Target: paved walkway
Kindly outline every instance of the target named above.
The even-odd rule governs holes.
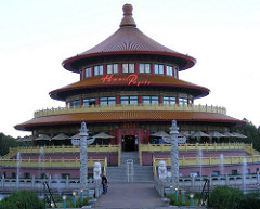
[[[108,189],[108,193],[104,195],[103,195],[97,200],[96,204],[96,208],[152,208],[157,208],[165,206],[162,200],[157,193],[154,188],[154,184],[152,183],[110,183]]]

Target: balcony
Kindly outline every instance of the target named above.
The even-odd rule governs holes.
[[[118,104],[114,105],[96,105],[76,107],[65,107],[51,108],[39,110],[35,112],[34,116],[35,118],[40,117],[46,116],[61,115],[65,114],[86,113],[111,112],[128,111],[163,111],[184,112],[192,112],[209,113],[213,113],[226,114],[226,110],[225,107],[216,106],[200,105],[182,105],[176,104],[172,105],[166,104],[155,104],[151,105],[145,104],[122,105]]]

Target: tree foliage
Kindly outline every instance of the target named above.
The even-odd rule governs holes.
[[[43,207],[42,201],[40,200],[35,192],[20,191],[12,194],[8,197],[3,198],[0,202],[0,209],[38,209],[42,209]]]
[[[11,147],[15,147],[24,145],[25,144],[21,142],[17,142],[17,140],[15,140],[12,136],[3,134],[4,133],[0,133],[0,156],[2,156],[9,153],[9,148]]]
[[[237,189],[232,188],[227,186],[216,186],[210,194],[210,197],[209,206],[214,208],[223,209],[256,209],[260,208],[260,204],[259,193],[251,194],[244,194],[240,191]]]
[[[260,151],[260,127],[258,128],[251,123],[251,122],[246,119],[243,120],[246,121],[246,125],[242,127],[236,127],[231,130],[233,132],[235,132],[243,134],[247,136],[247,138],[245,139],[234,139],[234,142],[238,142],[251,143],[253,144],[253,148],[254,148],[259,151]]]

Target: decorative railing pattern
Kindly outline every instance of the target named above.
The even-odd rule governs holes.
[[[194,152],[202,151],[206,152],[213,151],[225,150],[229,151],[238,150],[243,150],[247,152],[249,154],[259,154],[257,151],[252,148],[252,144],[236,143],[215,143],[211,144],[205,143],[206,144],[201,144],[195,143],[197,144],[179,144],[179,151],[183,152],[196,151]],[[139,153],[146,152],[170,152],[171,146],[171,144],[140,144],[139,147]]]
[[[30,159],[18,159],[20,160],[14,159],[4,159],[0,160],[0,167],[17,167],[18,164],[20,166],[18,167],[31,168],[35,168],[39,167],[46,168],[79,168],[80,164],[80,159],[76,158],[77,159],[63,159],[65,158],[59,159],[32,159],[28,158]],[[97,159],[88,158],[88,167],[94,167],[94,162],[100,162],[104,170],[104,172],[106,171],[107,163],[107,158]]]
[[[250,163],[260,162],[260,155],[252,155],[250,156],[226,156],[222,159],[219,157],[183,157],[179,159],[179,166],[195,166],[195,165],[199,166],[203,166],[208,165],[208,166],[213,165],[219,165],[224,164],[222,165],[229,164],[227,165],[238,164],[243,165],[245,162]],[[163,160],[166,161],[166,165],[169,166],[171,166],[171,159],[169,158],[153,158],[153,166],[154,174],[156,174],[156,168],[158,167],[159,161]]]
[[[125,111],[145,111],[143,110],[150,111],[175,111],[194,112],[215,113],[226,114],[226,108],[217,106],[199,105],[184,105],[176,104],[172,105],[168,104],[135,104],[131,105],[119,104],[114,104],[110,106],[100,105],[95,105],[76,107],[60,107],[56,108],[44,109],[36,111],[34,115],[35,117],[39,117],[57,115],[67,114],[80,113],[87,113],[104,112]]]
[[[60,153],[64,154],[69,153],[79,153],[80,151],[79,146],[67,146],[64,145],[60,146],[44,146],[40,147],[38,146],[24,147],[10,148],[10,156],[14,156],[18,153],[23,154],[54,154]],[[118,153],[120,150],[120,146],[118,145],[89,145],[88,148],[88,153]]]
[[[254,149],[253,150],[252,144],[236,143],[218,143],[210,144],[207,143],[203,144],[179,144],[179,151],[182,152],[197,152],[202,151],[200,152],[220,151],[230,151],[239,150],[244,151],[250,155],[255,156],[256,156],[260,155],[260,153]],[[149,153],[156,152],[170,152],[171,148],[171,144],[140,144],[139,147],[140,165],[142,165],[142,158],[143,152]]]

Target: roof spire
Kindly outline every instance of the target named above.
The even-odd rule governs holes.
[[[122,7],[123,12],[123,16],[120,24],[120,27],[131,26],[136,27],[136,25],[132,16],[132,12],[133,8],[131,4],[124,4]]]

